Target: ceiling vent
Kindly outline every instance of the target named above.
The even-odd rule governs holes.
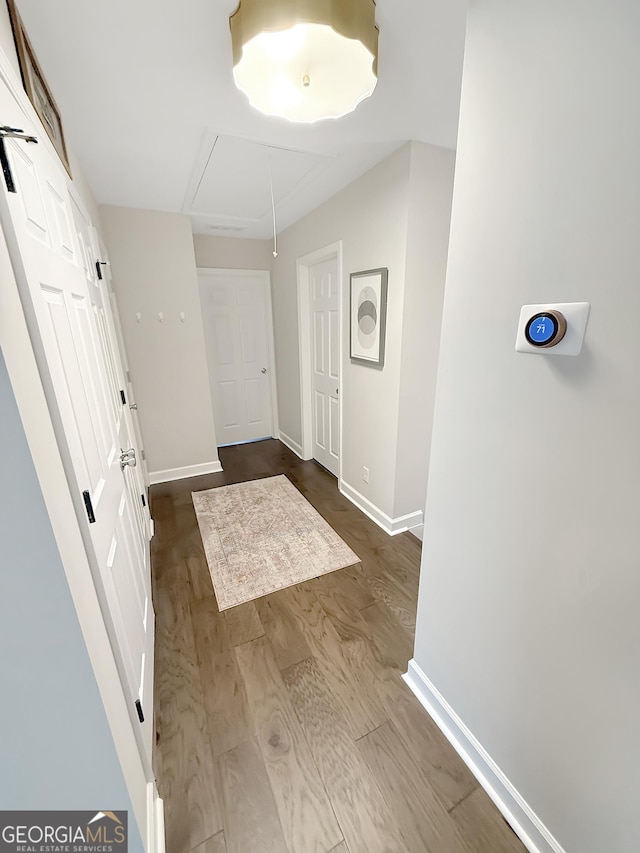
[[[206,226],[207,230],[223,231],[230,232],[238,232],[247,230],[248,226],[244,225],[233,225],[213,224],[209,224]]]

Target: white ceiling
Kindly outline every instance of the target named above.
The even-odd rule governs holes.
[[[80,159],[98,203],[189,213],[196,233],[263,238],[272,235],[267,146],[273,146],[271,157],[279,230],[287,227],[411,138],[454,149],[456,138],[467,0],[377,0],[376,19],[380,29],[379,82],[374,95],[345,118],[300,126],[256,113],[233,84],[228,19],[238,0],[18,0],[18,8],[63,117],[67,140]]]

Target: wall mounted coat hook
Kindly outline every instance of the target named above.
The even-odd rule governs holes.
[[[136,321],[137,323],[141,323],[142,321],[142,316],[143,316],[141,312],[137,312],[136,315]]]
[[[186,319],[186,315],[185,312],[180,312],[179,315],[180,320],[184,323]]]
[[[158,315],[158,319],[161,324],[164,320],[164,314],[163,312],[159,312]]]

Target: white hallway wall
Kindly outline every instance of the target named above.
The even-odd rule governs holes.
[[[226,237],[218,237],[206,235],[194,235],[193,239],[196,263],[197,268],[265,270],[270,271],[273,259],[272,254],[273,245],[271,241]]]
[[[343,354],[341,390],[343,405],[343,481],[391,519],[423,509],[429,450],[425,437],[430,431],[453,176],[454,152],[411,142],[278,236],[278,256],[273,265],[273,299],[281,431],[296,443],[301,444],[300,368],[298,342],[296,259],[341,239],[343,243]],[[383,371],[349,362],[349,273],[378,267],[389,267],[389,286],[385,362]],[[420,441],[406,450],[418,460],[412,470],[403,453],[399,462],[397,449],[401,435],[413,436],[420,435]],[[407,311],[425,312],[420,322],[408,317]],[[363,465],[370,469],[370,483],[362,482]]]
[[[219,465],[207,370],[204,336],[198,290],[195,255],[190,220],[184,215],[109,206],[100,207],[105,240],[110,253],[112,272],[144,442],[151,482],[219,470]]]
[[[15,47],[10,19],[6,2],[0,5],[0,47],[6,55],[13,70],[18,77],[20,77],[20,68]]]
[[[114,283],[135,392],[148,465],[152,481],[218,470],[219,466],[197,277],[197,267],[270,270],[272,256],[269,242],[191,234],[190,220],[187,216],[103,205],[100,209],[105,239],[110,253]],[[165,320],[160,324],[158,315],[162,311]],[[142,313],[142,322],[137,321],[137,313]]]
[[[438,358],[440,339],[454,175],[455,153],[449,150],[414,142],[412,148],[409,181],[409,202],[407,230],[407,251],[405,275],[405,300],[402,335],[403,339],[400,378],[394,515],[402,516],[424,506],[426,497]]]
[[[625,0],[589,0],[516,4],[506,0],[478,0],[470,5],[453,212],[427,506],[415,660],[567,853],[636,853],[640,848],[639,772],[640,548],[637,487],[640,480],[640,336],[637,329],[640,312],[640,196],[639,5]],[[592,306],[584,352],[577,358],[530,356],[513,351],[520,306],[524,303],[587,300]]]
[[[340,385],[343,411],[343,479],[391,518],[393,511],[398,402],[408,206],[408,179],[410,164],[410,146],[405,146],[279,235],[278,256],[273,265],[273,295],[280,420],[281,431],[301,445],[300,363],[299,358],[296,259],[337,241],[343,240],[343,359]],[[348,361],[348,273],[388,266],[389,276],[385,362],[383,371]],[[370,469],[369,485],[362,482],[363,465]]]

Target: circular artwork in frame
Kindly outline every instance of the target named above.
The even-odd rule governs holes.
[[[388,271],[387,267],[352,273],[350,277],[350,357],[352,361],[380,368],[384,365]]]

